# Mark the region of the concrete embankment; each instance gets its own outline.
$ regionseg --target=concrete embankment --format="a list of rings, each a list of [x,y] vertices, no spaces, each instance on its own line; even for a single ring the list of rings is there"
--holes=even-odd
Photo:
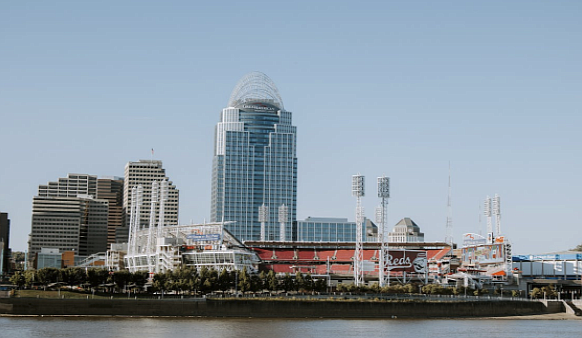
[[[562,312],[563,308],[547,306],[541,302],[513,301],[408,302],[387,302],[323,300],[316,301],[292,300],[212,299],[202,300],[121,300],[117,299],[107,300],[42,299],[32,298],[11,298],[9,299],[0,299],[0,314],[13,315],[96,315],[129,316],[190,316],[215,317],[297,318],[394,318],[488,317],[514,316]]]

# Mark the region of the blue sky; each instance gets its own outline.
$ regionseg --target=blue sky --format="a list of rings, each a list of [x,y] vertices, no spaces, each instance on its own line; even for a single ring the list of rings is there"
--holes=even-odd
[[[236,82],[249,71],[261,71],[270,76],[277,85],[298,129],[298,217],[319,216],[355,218],[355,199],[350,195],[351,174],[362,173],[367,178],[366,214],[372,218],[377,203],[375,177],[389,175],[392,187],[388,219],[391,225],[406,216],[418,223],[428,240],[441,240],[445,237],[448,167],[451,162],[454,239],[466,232],[485,231],[485,221],[479,222],[479,208],[486,195],[500,194],[502,202],[502,228],[518,254],[541,253],[568,249],[582,243],[582,180],[581,175],[582,121],[582,3],[578,1],[407,1],[299,1],[280,3],[273,1],[218,2],[166,1],[4,1],[0,6],[0,210],[12,219],[11,247],[24,251],[30,227],[31,203],[39,185],[73,173],[122,176],[125,162],[149,158],[151,147],[180,191],[180,222],[201,222],[209,217],[213,130]]]

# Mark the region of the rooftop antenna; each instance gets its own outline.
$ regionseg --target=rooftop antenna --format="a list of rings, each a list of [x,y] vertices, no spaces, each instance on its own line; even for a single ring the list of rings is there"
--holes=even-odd
[[[453,237],[452,233],[453,229],[452,218],[452,206],[451,195],[452,197],[451,190],[451,170],[450,161],[449,163],[449,170],[448,191],[447,213],[446,230],[446,235],[445,242],[451,246],[452,248],[453,244]]]
[[[364,210],[361,204],[361,197],[365,196],[364,185],[364,176],[359,174],[352,176],[352,195],[357,198],[356,215],[356,245],[354,257],[354,282],[356,286],[363,285],[364,281],[363,274],[363,232]]]

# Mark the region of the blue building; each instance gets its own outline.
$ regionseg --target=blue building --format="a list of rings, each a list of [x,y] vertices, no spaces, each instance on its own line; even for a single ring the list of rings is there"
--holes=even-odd
[[[356,222],[352,222],[345,218],[333,218],[309,217],[304,220],[298,220],[296,223],[296,236],[295,240],[299,242],[356,242],[356,231],[357,227]],[[364,222],[362,238],[366,241],[377,241],[377,226],[370,220],[365,217]]]
[[[297,173],[296,140],[296,127],[292,125],[292,114],[284,109],[283,102],[275,84],[264,73],[252,72],[243,77],[233,90],[227,107],[222,110],[215,132],[212,179],[211,222],[233,222],[226,225],[227,230],[240,240],[261,240],[261,219],[264,224],[263,240],[290,240],[292,236],[292,223],[296,217]],[[264,211],[260,218],[259,209],[263,205]]]

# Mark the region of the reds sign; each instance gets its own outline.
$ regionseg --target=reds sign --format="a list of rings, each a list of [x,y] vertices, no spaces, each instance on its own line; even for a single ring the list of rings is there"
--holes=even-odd
[[[388,257],[387,255],[388,270],[395,271],[402,271],[414,273],[426,273],[427,269],[427,257],[425,251],[394,250],[390,250]]]

